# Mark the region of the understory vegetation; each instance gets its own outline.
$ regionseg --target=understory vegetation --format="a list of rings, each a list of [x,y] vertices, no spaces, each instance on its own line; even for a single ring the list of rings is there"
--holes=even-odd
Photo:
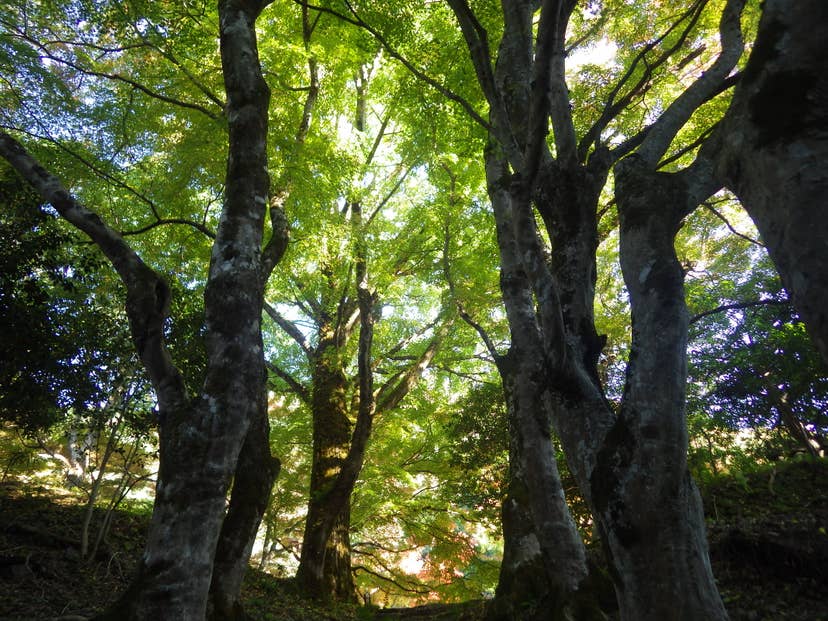
[[[828,463],[799,457],[708,476],[702,486],[714,570],[732,621],[824,621],[826,600],[824,587],[828,572]],[[0,484],[0,618],[9,621],[60,619],[79,621],[103,610],[129,582],[131,573],[141,553],[151,506],[147,503],[126,503],[117,510],[106,542],[93,557],[84,560],[80,553],[79,531],[83,522],[83,495],[52,478],[36,478],[21,471],[20,464]],[[486,601],[478,599],[456,604],[431,603],[412,608],[388,608],[351,604],[324,604],[303,598],[292,581],[252,567],[243,589],[245,608],[253,621],[366,621],[370,620],[471,621],[482,619]],[[101,511],[96,511],[95,521],[103,518]]]

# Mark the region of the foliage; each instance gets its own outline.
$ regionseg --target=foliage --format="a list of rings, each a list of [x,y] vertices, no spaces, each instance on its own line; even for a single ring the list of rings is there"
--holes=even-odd
[[[4,327],[4,337],[0,346],[0,417],[31,433],[55,423],[64,409],[88,407],[102,396],[92,371],[100,362],[100,354],[86,346],[95,342],[98,321],[87,304],[90,280],[98,264],[97,256],[83,249],[71,254],[66,246],[72,239],[53,217],[39,206],[37,201],[7,164],[1,163],[0,169],[0,319]]]
[[[764,249],[749,240],[755,233],[738,208],[724,202],[714,207],[699,210],[688,225],[680,247],[689,270],[688,299],[691,309],[698,312],[692,325],[689,352],[688,413],[691,430],[691,461],[695,463],[699,476],[705,468],[715,473],[723,467],[748,467],[749,462],[776,458],[795,449],[809,451],[806,437],[820,443],[826,432],[826,399],[828,395],[828,375],[799,318],[794,314]],[[739,236],[727,231],[722,217],[731,229],[738,230]]]
[[[376,326],[376,376],[392,380],[423,352],[438,316],[463,311],[502,349],[506,341],[506,323],[498,296],[497,250],[479,159],[485,132],[462,109],[398,64],[395,53],[478,111],[484,106],[459,33],[444,3],[379,3],[367,0],[349,3],[360,29],[333,15],[342,3],[321,3],[331,11],[310,11],[313,32],[305,35],[302,8],[290,2],[262,15],[260,51],[271,88],[270,144],[274,195],[280,191],[293,235],[283,264],[265,288],[266,297],[311,345],[318,340],[318,305],[331,316],[353,295],[353,258],[357,237],[347,217],[346,204],[358,200],[373,217],[365,228],[373,287],[382,306]],[[11,1],[0,8],[0,123],[30,137],[34,149],[169,279],[174,297],[165,336],[193,394],[205,376],[203,297],[209,242],[217,223],[226,136],[213,4],[140,1],[125,3]],[[491,594],[497,576],[499,507],[507,474],[508,430],[498,384],[490,381],[491,356],[473,328],[456,321],[422,382],[401,406],[378,417],[364,470],[353,498],[352,523],[358,589],[384,602],[424,601],[435,596],[452,601]],[[134,399],[119,412],[128,417],[116,452],[152,436],[151,396],[132,356],[117,285],[99,270],[98,255],[75,240],[2,164],[0,171],[0,317],[6,330],[0,351],[0,416],[32,434],[50,429],[52,450],[64,434],[88,435],[99,454],[118,417],[100,405],[110,396]],[[677,252],[687,271],[687,301],[693,314],[754,299],[766,304],[702,316],[693,325],[690,350],[689,417],[693,474],[704,477],[788,452],[797,444],[783,413],[817,437],[828,432],[828,379],[784,297],[764,252],[743,238],[756,235],[731,204],[714,202],[689,216],[677,240]],[[630,102],[610,123],[602,139],[615,146],[649,122],[711,61],[720,1],[710,1],[691,36],[681,42],[679,29],[654,41],[678,17],[685,4],[609,1],[586,4],[573,18],[571,54],[607,46],[613,58],[574,65],[568,75],[575,127],[580,136],[599,118],[620,78],[629,70],[638,90],[613,94]],[[262,566],[282,576],[292,574],[308,495],[312,429],[308,409],[284,375],[311,389],[312,369],[295,337],[268,323],[265,344],[269,360],[284,373],[271,375],[271,444],[284,465],[267,514]],[[617,261],[617,217],[606,187],[601,203],[596,310],[599,332],[607,337],[600,370],[609,400],[617,402],[623,391],[630,336],[627,300]],[[727,94],[702,106],[678,138],[667,171],[687,162],[696,150],[681,151],[709,129],[727,104]],[[494,43],[502,28],[498,2],[471,2]],[[586,530],[591,522],[561,459],[560,468],[579,523]],[[19,446],[4,453],[7,470],[35,467]],[[366,87],[366,131],[356,132],[357,87]],[[341,351],[344,372],[354,379],[355,339]],[[635,60],[646,51],[648,60],[676,45],[679,51],[659,66]],[[389,46],[383,48],[365,27],[376,29]],[[318,86],[319,98],[308,107],[309,93]],[[752,445],[736,442],[750,429]]]

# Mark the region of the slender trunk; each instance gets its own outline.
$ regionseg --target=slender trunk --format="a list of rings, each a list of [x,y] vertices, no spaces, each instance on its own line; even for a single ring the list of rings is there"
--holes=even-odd
[[[263,381],[260,391],[260,402],[255,422],[251,426],[241,450],[235,473],[228,511],[223,523],[215,556],[208,611],[208,618],[215,620],[232,620],[245,618],[240,599],[240,591],[243,579],[248,567],[250,556],[262,518],[267,507],[271,491],[280,469],[280,462],[270,454],[269,427],[265,385]]]
[[[535,312],[532,290],[522,266],[514,231],[511,187],[505,163],[492,148],[486,154],[490,196],[494,209],[501,263],[501,288],[510,326],[512,344],[509,354],[499,362],[509,416],[510,432],[510,495],[504,507],[504,563],[498,588],[498,600],[492,609],[496,618],[526,618],[527,611],[515,608],[524,596],[534,601],[536,619],[553,619],[557,618],[596,619],[603,615],[582,589],[588,573],[584,546],[566,503],[551,440],[551,404],[548,381],[549,369]]]
[[[80,553],[82,558],[86,559],[89,551],[89,533],[95,506],[106,469],[118,438],[118,433],[124,417],[119,416],[108,437],[103,455],[97,469],[97,474],[92,484],[90,491],[88,500],[84,512],[84,516],[81,529],[81,540]]]
[[[802,449],[813,457],[825,457],[823,438],[817,433],[810,431],[798,416],[790,404],[788,395],[775,384],[772,377],[765,376],[764,387],[770,400],[771,407],[776,410],[780,422],[787,431],[791,438],[797,442]]]
[[[784,284],[824,360],[828,363],[828,197],[828,99],[825,95],[828,90],[828,5],[822,0],[803,0],[793,3],[782,0],[766,0],[756,42],[721,128],[724,136],[718,166],[721,179],[738,197],[756,225]]]
[[[616,196],[619,208],[621,266],[631,300],[633,339],[621,411],[601,450],[592,477],[592,495],[596,516],[610,561],[622,618],[631,621],[728,619],[710,568],[700,496],[689,474],[686,459],[688,441],[685,417],[687,318],[683,287],[684,274],[672,242],[691,201],[685,183],[674,175],[649,172],[634,155],[616,165]]]

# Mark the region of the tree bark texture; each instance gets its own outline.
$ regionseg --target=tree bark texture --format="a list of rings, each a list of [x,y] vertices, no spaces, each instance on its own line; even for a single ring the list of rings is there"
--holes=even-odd
[[[688,317],[684,299],[684,274],[672,244],[683,217],[699,203],[682,176],[652,172],[642,158],[632,154],[616,165],[616,195],[619,213],[621,266],[631,301],[633,338],[621,410],[601,449],[592,476],[592,498],[597,521],[610,559],[622,619],[727,619],[709,564],[704,518],[699,494],[688,472],[686,460],[688,438],[685,420],[686,354]]]
[[[487,178],[495,216],[501,264],[501,289],[510,325],[512,344],[508,354],[498,360],[509,415],[510,435],[510,471],[509,494],[503,506],[504,530],[504,554],[496,600],[491,611],[493,618],[516,619],[527,618],[550,619],[560,615],[572,615],[578,619],[601,619],[600,610],[589,602],[581,590],[588,573],[584,546],[566,503],[551,440],[552,427],[547,358],[543,350],[541,329],[535,313],[532,289],[520,259],[514,231],[512,185],[505,161],[497,156],[497,147],[492,147],[487,153]]]
[[[728,0],[720,21],[721,53],[711,66],[646,128],[619,147],[610,149],[601,143],[602,128],[625,106],[621,83],[595,127],[588,129],[581,145],[576,144],[563,67],[564,35],[574,2],[548,0],[541,3],[539,20],[535,20],[536,2],[503,3],[504,31],[493,72],[486,33],[466,1],[449,0],[469,49],[479,83],[490,108],[487,179],[496,222],[501,262],[501,287],[512,336],[513,375],[503,374],[514,386],[513,470],[524,475],[532,524],[546,568],[558,565],[548,578],[572,592],[587,574],[575,528],[565,528],[566,506],[556,497],[561,485],[549,461],[551,450],[547,437],[550,419],[562,442],[569,466],[596,518],[608,552],[623,620],[726,618],[710,571],[698,496],[688,476],[685,461],[687,442],[683,416],[687,316],[683,301],[683,275],[671,245],[680,221],[691,202],[707,197],[683,176],[656,185],[677,195],[650,194],[641,184],[620,182],[617,202],[626,209],[622,232],[622,261],[633,304],[634,342],[623,403],[618,415],[604,398],[596,367],[603,343],[594,326],[595,254],[598,245],[597,202],[612,164],[635,148],[640,152],[621,172],[655,171],[677,133],[696,108],[718,92],[742,53],[740,18],[744,0]],[[551,243],[551,255],[541,241],[533,206],[541,217]],[[710,161],[695,166],[693,174],[710,176]]]
[[[269,427],[266,392],[262,391],[259,408],[247,434],[238,459],[227,513],[223,522],[215,556],[207,617],[215,621],[245,619],[239,596],[242,583],[260,524],[269,501],[272,488],[280,469],[280,461],[271,455],[269,441]]]
[[[173,364],[163,342],[163,323],[168,312],[169,290],[161,278],[145,265],[127,243],[95,214],[77,203],[60,182],[32,159],[19,144],[5,134],[0,135],[0,151],[64,218],[91,237],[111,262],[127,288],[126,306],[134,343],[158,397],[160,420],[160,464],[155,504],[146,545],[133,585],[103,617],[123,619],[204,619],[216,548],[225,514],[226,493],[251,422],[260,423],[265,374],[260,324],[262,305],[260,259],[264,213],[268,192],[266,145],[269,90],[261,74],[256,46],[255,19],[267,3],[226,0],[219,4],[221,52],[226,91],[229,140],[225,203],[212,254],[205,299],[207,330],[208,369],[201,395],[189,397],[181,374]],[[245,560],[250,548],[246,543],[239,552]]]
[[[320,343],[314,355],[313,388],[311,408],[313,419],[313,454],[309,502],[297,579],[300,586],[308,595],[325,599],[354,599],[354,590],[350,567],[349,523],[350,519],[350,492],[342,499],[331,493],[348,455],[351,441],[351,425],[348,415],[350,401],[347,394],[348,381],[339,358],[339,349],[334,342],[334,327],[323,325],[320,329]]]
[[[766,0],[756,42],[721,128],[723,145],[718,160],[718,172],[725,185],[736,194],[756,225],[784,284],[824,360],[828,362],[828,168],[828,50],[828,4],[819,0],[807,0],[791,3],[780,0]]]
[[[162,413],[161,438],[161,466],[155,506],[146,549],[136,585],[120,603],[119,616],[138,619],[177,618],[200,619],[205,617],[215,552],[225,514],[226,493],[251,422],[259,423],[265,377],[261,328],[262,296],[260,253],[269,184],[266,147],[269,90],[260,72],[254,23],[264,3],[220,1],[220,46],[226,92],[229,139],[225,202],[212,253],[205,298],[206,336],[208,367],[202,394],[193,399],[190,406]],[[249,554],[249,544],[237,552]]]

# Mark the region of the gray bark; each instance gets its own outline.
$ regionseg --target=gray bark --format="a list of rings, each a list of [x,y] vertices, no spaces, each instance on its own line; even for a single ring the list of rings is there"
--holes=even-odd
[[[717,168],[721,179],[738,197],[756,225],[791,297],[822,357],[828,363],[828,165],[828,47],[828,4],[820,0],[805,0],[793,3],[776,0],[766,0],[756,42],[721,128],[723,140]]]
[[[281,464],[278,459],[271,456],[269,441],[269,426],[266,395],[262,390],[259,407],[255,419],[248,432],[240,453],[236,468],[229,505],[221,530],[214,561],[207,618],[218,620],[245,619],[239,595],[257,533],[269,501],[273,484],[278,476]]]
[[[522,618],[518,601],[527,597],[535,606],[537,618],[551,618],[553,614],[576,614],[576,618],[600,618],[594,610],[585,610],[578,593],[588,574],[584,546],[566,503],[551,441],[552,423],[547,379],[549,374],[531,287],[518,254],[519,247],[514,234],[511,188],[505,162],[492,151],[487,154],[487,175],[494,209],[501,263],[501,289],[510,325],[512,343],[509,353],[498,361],[509,415],[510,433],[510,475],[509,494],[504,507],[504,525],[505,549],[495,609],[501,618]],[[535,571],[530,582],[523,581]]]
[[[163,342],[163,325],[168,309],[169,289],[115,231],[78,203],[55,177],[42,168],[10,136],[0,133],[0,151],[61,215],[91,238],[110,260],[128,290],[126,304],[133,340],[157,395],[160,413],[160,468],[155,504],[145,550],[133,586],[104,617],[123,619],[202,619],[205,615],[217,541],[225,515],[226,494],[245,437],[260,408],[265,376],[260,324],[262,306],[260,256],[268,183],[266,152],[268,90],[259,68],[254,26],[257,16],[267,3],[226,0],[219,3],[221,54],[228,100],[229,144],[225,202],[213,249],[205,299],[207,330],[208,371],[201,394],[192,399],[187,393],[181,373],[173,364]]]
[[[726,616],[709,569],[700,503],[685,466],[687,441],[683,418],[687,314],[683,306],[682,273],[672,249],[673,237],[686,208],[716,188],[694,186],[687,176],[671,178],[677,204],[671,207],[645,185],[621,182],[617,203],[626,209],[623,237],[624,270],[633,298],[634,347],[628,371],[628,388],[618,417],[604,398],[595,366],[603,344],[594,327],[595,251],[597,247],[597,201],[610,167],[620,157],[638,147],[640,154],[618,169],[620,174],[654,171],[678,132],[698,106],[719,92],[742,51],[739,19],[744,0],[729,0],[720,23],[722,52],[714,64],[651,124],[612,151],[601,145],[602,128],[625,107],[609,101],[604,114],[577,149],[562,65],[563,39],[572,2],[543,2],[534,42],[531,25],[537,2],[503,2],[504,30],[492,76],[486,32],[464,0],[448,0],[467,42],[480,85],[490,107],[490,145],[487,155],[487,178],[496,220],[501,261],[501,286],[512,336],[513,376],[503,375],[514,383],[514,468],[529,491],[529,515],[551,580],[570,592],[585,580],[586,570],[576,533],[565,526],[567,513],[549,457],[548,432],[550,419],[561,439],[569,465],[593,510],[607,550],[623,619],[717,619]],[[553,243],[549,257],[540,239],[533,202]],[[708,180],[711,170],[709,159],[701,158],[691,173]],[[698,15],[691,11],[681,18],[689,21],[682,37],[689,37]],[[555,156],[545,140],[551,120]],[[611,97],[618,96],[631,74],[625,75]],[[653,60],[663,64],[676,47]],[[518,413],[534,404],[534,416]],[[553,605],[547,618],[558,614]]]
[[[683,289],[684,273],[672,246],[682,218],[700,202],[683,176],[653,172],[644,159],[634,155],[616,164],[616,195],[619,210],[621,267],[631,300],[633,338],[621,411],[601,450],[592,477],[592,497],[596,516],[611,563],[622,619],[667,619],[686,620],[727,618],[709,563],[704,519],[699,495],[685,463],[688,439],[685,418],[686,351],[688,318]]]

